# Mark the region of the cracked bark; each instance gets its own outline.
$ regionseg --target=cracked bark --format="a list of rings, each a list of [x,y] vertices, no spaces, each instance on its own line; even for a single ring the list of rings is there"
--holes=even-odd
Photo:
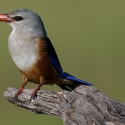
[[[30,101],[30,97],[33,90],[31,89],[25,89],[21,95],[19,95],[18,100],[14,98],[15,94],[18,90],[14,88],[8,88],[8,89],[4,94],[5,98],[10,102],[14,104],[23,108],[25,108],[39,114],[46,114],[53,115],[62,119],[64,123],[64,125],[125,125],[125,103],[123,103],[117,100],[112,100],[109,98],[103,93],[93,87],[81,85],[74,89],[74,91],[53,92],[51,91],[39,90],[37,93],[37,98]]]

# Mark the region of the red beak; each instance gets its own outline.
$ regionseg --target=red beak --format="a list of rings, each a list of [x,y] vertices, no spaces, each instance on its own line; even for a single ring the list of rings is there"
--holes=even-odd
[[[9,14],[0,14],[0,21],[4,22],[8,22],[9,23],[13,22],[13,19],[9,17]]]

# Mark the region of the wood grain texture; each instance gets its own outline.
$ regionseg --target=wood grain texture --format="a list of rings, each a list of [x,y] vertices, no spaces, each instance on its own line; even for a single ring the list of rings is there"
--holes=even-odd
[[[93,87],[81,85],[82,86],[78,86],[74,91],[52,92],[52,91],[39,90],[37,93],[37,99],[33,100],[30,101],[30,97],[33,90],[29,89],[25,89],[22,94],[18,96],[18,100],[14,99],[14,96],[17,91],[17,89],[13,88],[8,88],[8,89],[4,94],[5,98],[10,102],[19,106],[40,114],[48,114],[53,115],[62,119],[64,123],[64,125],[125,125],[125,103],[123,103],[117,100],[112,100],[109,98],[103,93]]]

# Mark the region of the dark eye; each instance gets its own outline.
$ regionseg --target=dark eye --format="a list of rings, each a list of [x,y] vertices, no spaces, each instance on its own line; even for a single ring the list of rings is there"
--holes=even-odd
[[[13,20],[19,21],[23,20],[23,17],[20,16],[16,16],[12,18],[15,19]]]

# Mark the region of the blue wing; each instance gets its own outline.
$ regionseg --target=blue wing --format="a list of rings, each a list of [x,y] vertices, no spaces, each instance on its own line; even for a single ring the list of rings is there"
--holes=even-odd
[[[44,39],[46,40],[48,49],[49,57],[52,63],[56,69],[60,76],[60,77],[65,79],[74,81],[78,83],[80,83],[86,85],[94,85],[90,83],[79,79],[74,77],[74,76],[71,75],[65,72],[63,74],[63,71],[60,63],[54,48],[51,43],[51,42],[48,38]]]

